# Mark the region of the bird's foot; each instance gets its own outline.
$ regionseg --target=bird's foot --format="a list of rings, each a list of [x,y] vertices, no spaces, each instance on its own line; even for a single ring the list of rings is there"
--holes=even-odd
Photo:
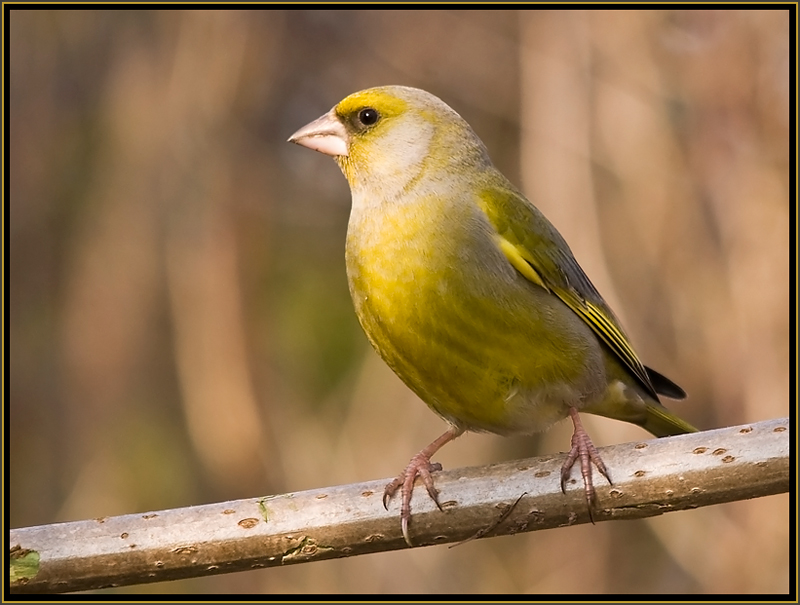
[[[442,470],[441,464],[432,462],[421,452],[412,458],[405,470],[386,486],[383,497],[384,507],[388,509],[388,502],[399,489],[401,496],[401,524],[403,537],[408,545],[412,546],[408,530],[411,514],[411,508],[410,504],[415,480],[417,476],[421,478],[430,497],[441,511],[441,506],[438,499],[438,491],[435,487],[431,472]]]
[[[411,500],[415,480],[419,476],[422,480],[430,497],[441,511],[442,509],[438,499],[438,490],[435,488],[433,478],[431,473],[442,469],[441,463],[431,463],[431,457],[445,444],[460,435],[463,431],[455,428],[451,428],[412,458],[406,468],[390,483],[385,488],[383,498],[383,506],[388,509],[388,503],[399,489],[401,496],[401,526],[404,539],[409,546],[413,546],[410,538],[409,527],[411,516]]]
[[[576,460],[580,459],[581,472],[584,483],[584,488],[590,520],[594,523],[593,512],[593,507],[596,501],[595,489],[593,485],[591,464],[593,463],[604,477],[612,484],[611,478],[603,461],[588,434],[582,426],[577,409],[571,406],[569,413],[574,425],[574,430],[571,442],[571,449],[561,468],[561,486],[562,492],[566,493],[566,482],[569,478],[571,470]]]

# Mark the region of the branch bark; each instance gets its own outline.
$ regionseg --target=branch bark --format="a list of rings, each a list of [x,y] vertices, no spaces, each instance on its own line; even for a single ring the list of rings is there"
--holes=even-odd
[[[57,593],[241,571],[404,548],[396,499],[386,512],[381,504],[385,480],[170,510],[16,529],[10,532],[10,590],[19,593]],[[610,487],[598,481],[595,521],[642,518],[673,511],[787,492],[790,484],[789,457],[789,418],[785,418],[680,436],[599,448],[615,484]],[[575,471],[565,496],[558,485],[562,454],[435,473],[443,511],[439,511],[419,485],[415,491],[411,535],[416,545],[443,544],[589,522],[580,475]]]

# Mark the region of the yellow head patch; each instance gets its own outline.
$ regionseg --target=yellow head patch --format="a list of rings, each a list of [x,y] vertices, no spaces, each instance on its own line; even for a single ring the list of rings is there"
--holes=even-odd
[[[408,107],[408,102],[392,94],[388,90],[381,88],[374,88],[354,93],[347,97],[338,104],[335,109],[336,114],[341,118],[349,121],[350,118],[355,115],[361,110],[367,108],[373,108],[383,117],[394,117],[400,115],[406,111]]]

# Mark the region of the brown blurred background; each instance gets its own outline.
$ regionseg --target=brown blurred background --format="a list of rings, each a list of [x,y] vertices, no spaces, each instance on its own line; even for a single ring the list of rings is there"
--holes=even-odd
[[[13,527],[193,505],[393,476],[445,427],[374,355],[355,319],[346,284],[343,248],[350,203],[347,184],[331,158],[285,143],[287,136],[350,93],[373,85],[404,84],[429,89],[461,113],[485,141],[495,162],[555,223],[596,285],[621,317],[643,360],[684,386],[690,398],[669,407],[702,429],[789,415],[789,11],[242,11],[10,11],[10,520]],[[724,593],[781,593],[789,589],[789,498],[777,496],[630,522],[605,523],[443,546],[131,588],[129,592]],[[543,436],[521,439],[466,434],[436,458],[449,468],[567,450],[571,428],[565,422]],[[586,425],[598,445],[648,438],[637,426],[586,416]]]

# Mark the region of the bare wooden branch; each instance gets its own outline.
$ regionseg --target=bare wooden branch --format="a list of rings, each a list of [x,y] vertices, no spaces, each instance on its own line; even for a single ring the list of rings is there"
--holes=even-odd
[[[406,548],[401,534],[397,501],[386,512],[381,504],[385,480],[170,510],[17,529],[10,532],[10,585],[12,592],[53,593],[159,581],[253,569]],[[789,419],[778,419],[737,427],[601,448],[601,453],[615,481],[612,487],[597,481],[598,502],[594,521],[642,518],[674,511],[789,491]],[[559,488],[559,471],[564,455],[558,455],[436,473],[436,481],[444,511],[438,510],[421,487],[414,491],[411,536],[420,547],[589,522],[580,475],[576,471],[565,496]]]

